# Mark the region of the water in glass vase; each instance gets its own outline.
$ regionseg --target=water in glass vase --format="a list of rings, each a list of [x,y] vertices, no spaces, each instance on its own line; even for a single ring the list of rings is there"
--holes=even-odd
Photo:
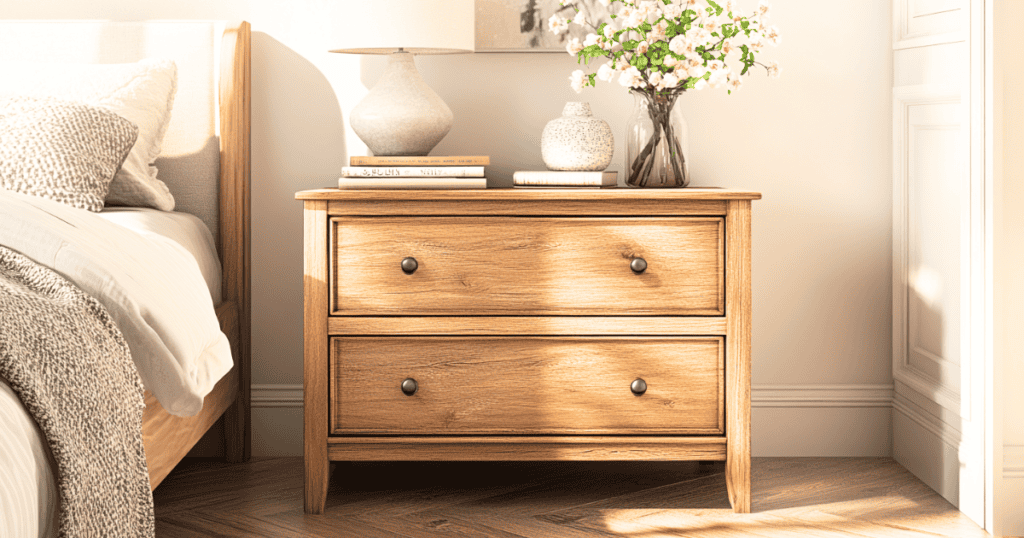
[[[635,187],[686,187],[689,183],[687,135],[686,123],[680,112],[676,112],[674,106],[680,92],[650,94],[633,90],[636,105],[627,126],[626,141],[626,184]]]

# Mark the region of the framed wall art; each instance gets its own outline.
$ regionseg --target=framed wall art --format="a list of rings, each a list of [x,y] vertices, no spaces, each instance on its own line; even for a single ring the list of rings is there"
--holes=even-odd
[[[555,14],[572,19],[577,14],[572,7],[562,6],[560,0],[476,0],[476,52],[565,52],[566,45],[571,38],[577,37],[582,41],[586,36],[587,30],[571,23],[569,32],[556,35],[548,30],[548,20]],[[598,0],[574,0],[580,9],[595,27],[604,22],[610,23],[609,9]]]

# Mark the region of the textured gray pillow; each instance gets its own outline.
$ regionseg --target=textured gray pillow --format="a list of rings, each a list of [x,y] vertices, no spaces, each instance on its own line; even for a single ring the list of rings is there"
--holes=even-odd
[[[137,139],[138,129],[135,124],[108,110],[87,104],[56,99],[21,96],[0,96],[0,187],[22,193],[44,197],[76,207],[93,211],[100,211],[112,180]]]

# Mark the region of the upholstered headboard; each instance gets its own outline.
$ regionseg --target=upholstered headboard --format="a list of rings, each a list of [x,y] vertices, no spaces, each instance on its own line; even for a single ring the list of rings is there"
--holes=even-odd
[[[96,21],[0,21],[0,61],[25,61],[67,63],[130,63],[146,58],[172,59],[178,68],[177,90],[161,156],[155,164],[159,171],[158,177],[167,184],[175,199],[175,210],[194,214],[205,222],[219,243],[218,198],[220,177],[218,84],[221,40],[226,25],[222,22],[200,21],[112,22]]]

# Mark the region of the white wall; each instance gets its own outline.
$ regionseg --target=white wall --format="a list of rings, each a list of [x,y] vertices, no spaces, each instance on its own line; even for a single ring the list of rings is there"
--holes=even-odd
[[[753,448],[755,455],[889,455],[891,450],[891,108],[890,0],[774,0],[774,21],[783,33],[782,45],[762,57],[780,61],[783,77],[774,81],[755,71],[738,93],[705,90],[679,100],[687,115],[694,186],[729,186],[760,190],[765,199],[754,203],[753,246]],[[334,3],[326,0],[187,0],[167,2],[128,0],[2,0],[2,18],[82,18],[119,20],[224,18],[249,20],[253,26],[252,166],[254,452],[258,455],[300,453],[302,348],[301,205],[293,199],[294,191],[331,185],[348,156],[364,154],[365,148],[347,127],[347,113],[382,72],[382,59],[325,53],[333,44],[322,17]],[[620,141],[632,101],[621,86],[605,84],[576,96],[566,80],[577,62],[566,54],[533,53],[422,57],[416,60],[425,79],[453,109],[457,123],[435,154],[490,154],[492,186],[508,186],[513,170],[542,168],[538,140],[545,122],[557,116],[566,100],[589,100],[596,116],[608,120]],[[614,166],[621,170],[621,141]]]
[[[1020,329],[1024,321],[1024,281],[1021,277],[1024,264],[1024,210],[1024,120],[1024,38],[1011,22],[1024,17],[1024,2],[1017,0],[998,0],[989,4],[993,9],[993,106],[994,110],[993,133],[994,144],[993,167],[993,216],[994,374],[994,443],[1000,443],[992,453],[999,459],[994,462],[994,520],[990,528],[995,535],[1024,536],[1024,456],[1024,391],[1019,389],[1024,383],[1024,334]]]

